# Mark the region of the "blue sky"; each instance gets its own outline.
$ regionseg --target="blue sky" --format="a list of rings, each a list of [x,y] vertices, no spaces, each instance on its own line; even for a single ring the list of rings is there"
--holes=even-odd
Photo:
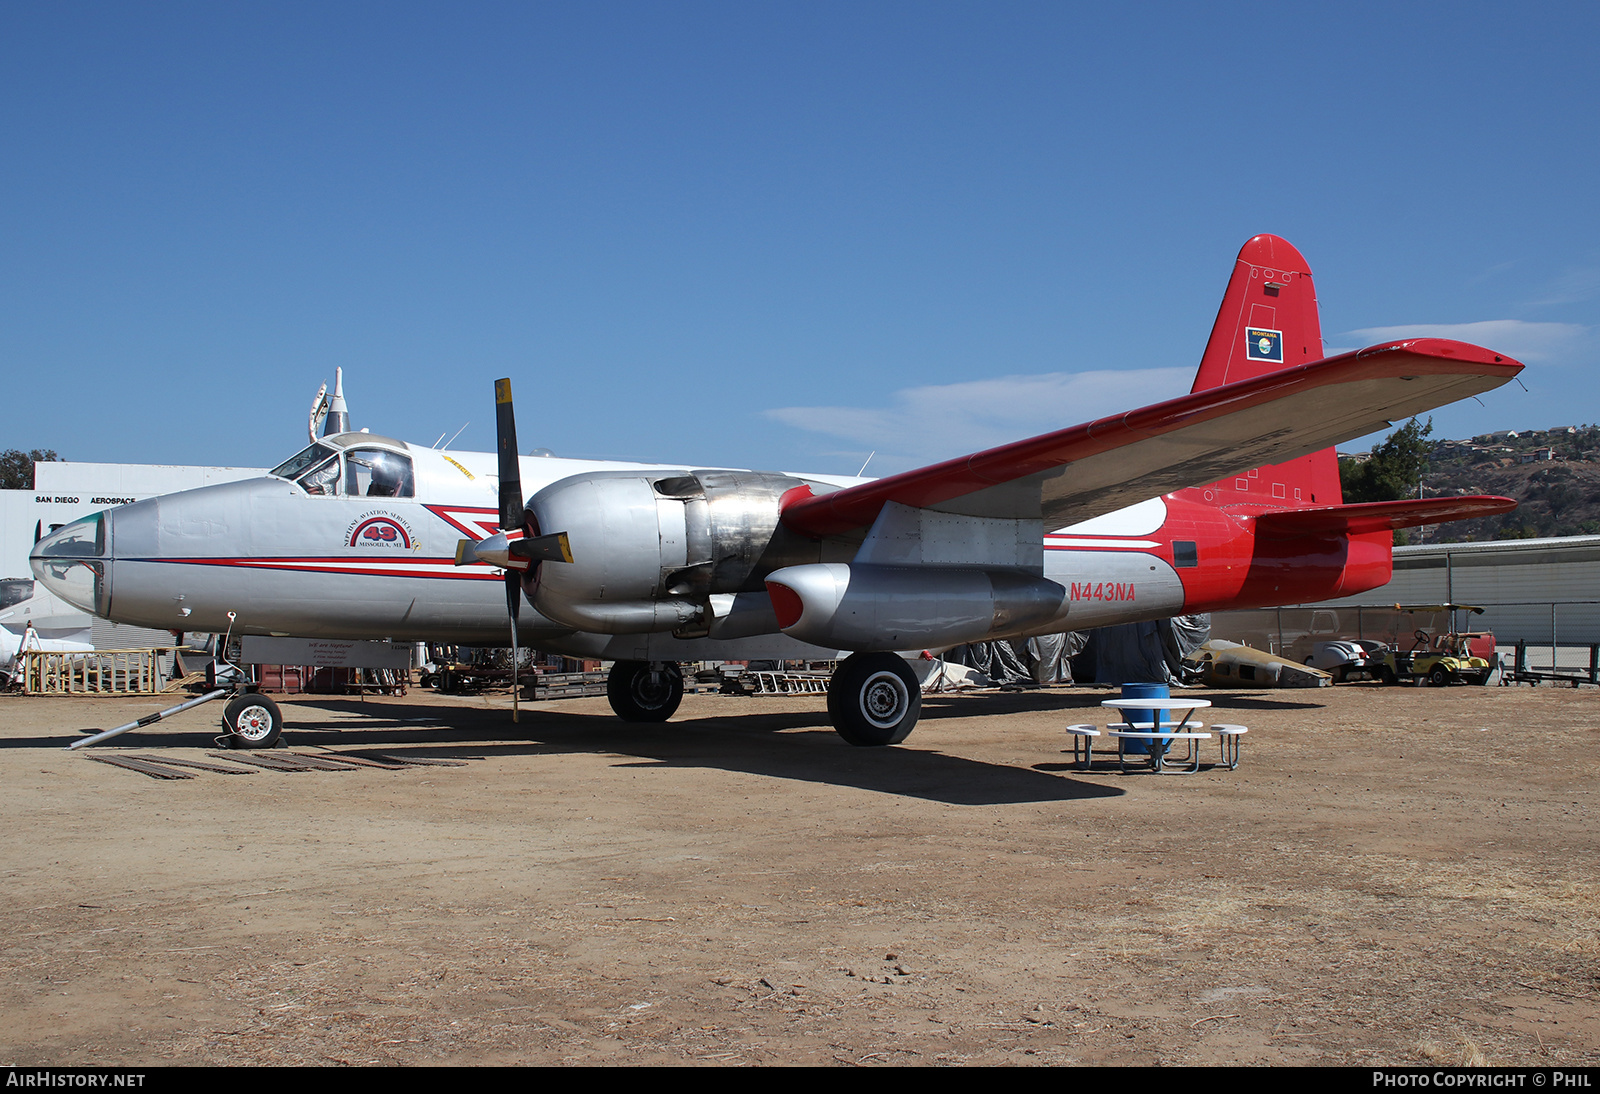
[[[356,424],[425,444],[470,422],[455,448],[492,449],[492,379],[514,377],[522,444],[566,455],[853,473],[872,450],[877,474],[1155,401],[1187,390],[1238,246],[1263,230],[1295,242],[1315,271],[1329,348],[1351,348],[1410,331],[1465,337],[1526,360],[1525,383],[1435,414],[1436,437],[1596,421],[1600,314],[1600,5],[1301,5],[808,3],[496,4],[9,4],[0,9],[0,362],[9,407],[0,447],[49,447],[77,460],[270,465],[298,448],[314,390],[341,365]]]

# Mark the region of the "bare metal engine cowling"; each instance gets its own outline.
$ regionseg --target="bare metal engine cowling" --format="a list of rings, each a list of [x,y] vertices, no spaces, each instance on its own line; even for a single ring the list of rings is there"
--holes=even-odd
[[[932,649],[1022,633],[1057,617],[1066,599],[1066,589],[1056,582],[1015,569],[822,563],[796,566],[772,572],[766,580],[783,633],[815,645],[861,651]]]
[[[595,472],[563,479],[540,490],[526,504],[540,533],[567,532],[573,563],[542,562],[524,586],[535,608],[544,616],[580,631],[611,634],[673,631],[687,638],[712,633],[716,622],[710,599],[719,594],[754,593],[765,602],[762,578],[773,569],[819,560],[820,544],[782,529],[779,518],[782,495],[807,484],[787,476],[741,471],[653,472]]]

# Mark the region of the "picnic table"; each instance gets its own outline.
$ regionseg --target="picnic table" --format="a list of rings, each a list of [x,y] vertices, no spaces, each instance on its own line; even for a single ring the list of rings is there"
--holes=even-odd
[[[1199,771],[1200,759],[1198,741],[1212,739],[1212,733],[1202,732],[1204,723],[1192,720],[1193,711],[1211,707],[1210,701],[1205,699],[1148,697],[1103,700],[1101,705],[1118,713],[1129,711],[1165,711],[1184,712],[1181,719],[1161,719],[1159,725],[1152,721],[1116,722],[1109,725],[1108,734],[1117,740],[1119,764],[1125,773],[1130,770],[1126,755],[1126,742],[1130,740],[1150,741],[1148,768],[1162,774],[1194,773]],[[1165,759],[1166,746],[1175,740],[1185,740],[1188,751],[1180,762],[1183,766],[1168,768]]]

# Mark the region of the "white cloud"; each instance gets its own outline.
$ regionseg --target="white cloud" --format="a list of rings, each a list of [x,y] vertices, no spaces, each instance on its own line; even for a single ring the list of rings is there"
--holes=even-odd
[[[1458,324],[1415,324],[1361,329],[1347,332],[1345,336],[1357,339],[1365,346],[1406,338],[1431,337],[1452,339],[1483,346],[1525,362],[1563,363],[1575,358],[1589,338],[1589,328],[1577,324],[1548,322],[1535,322],[1507,319]]]
[[[1000,445],[1187,394],[1195,373],[1192,367],[1009,376],[958,383],[901,389],[880,407],[792,407],[767,410],[766,416],[804,430],[841,438],[860,445],[863,456],[868,449],[879,450],[871,469],[881,474]]]
[[[1543,297],[1529,303],[1533,307],[1560,305],[1580,302],[1591,299],[1600,294],[1600,267],[1581,267],[1568,270],[1551,281]]]

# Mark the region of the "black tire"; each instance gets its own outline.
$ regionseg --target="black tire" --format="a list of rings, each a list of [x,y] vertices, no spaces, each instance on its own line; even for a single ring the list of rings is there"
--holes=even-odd
[[[620,661],[615,663],[607,679],[607,696],[613,711],[625,721],[655,723],[667,721],[679,707],[683,694],[683,680],[680,666],[673,662],[658,662],[659,668],[652,671],[652,662],[634,661]]]
[[[1443,687],[1448,686],[1451,681],[1451,674],[1449,670],[1442,666],[1437,666],[1432,669],[1428,675],[1429,684],[1434,687]]]
[[[224,711],[222,725],[228,736],[230,747],[237,749],[264,749],[274,747],[280,739],[283,727],[282,714],[276,703],[262,694],[252,692],[237,696],[229,701]]]
[[[832,724],[843,739],[851,745],[866,747],[885,746],[902,742],[915,726],[920,714],[920,688],[915,676],[902,658],[892,653],[855,653],[840,664],[829,683],[828,710]]]
[[[1386,686],[1394,686],[1398,684],[1398,678],[1395,672],[1387,666],[1380,666],[1377,675],[1379,681]]]

